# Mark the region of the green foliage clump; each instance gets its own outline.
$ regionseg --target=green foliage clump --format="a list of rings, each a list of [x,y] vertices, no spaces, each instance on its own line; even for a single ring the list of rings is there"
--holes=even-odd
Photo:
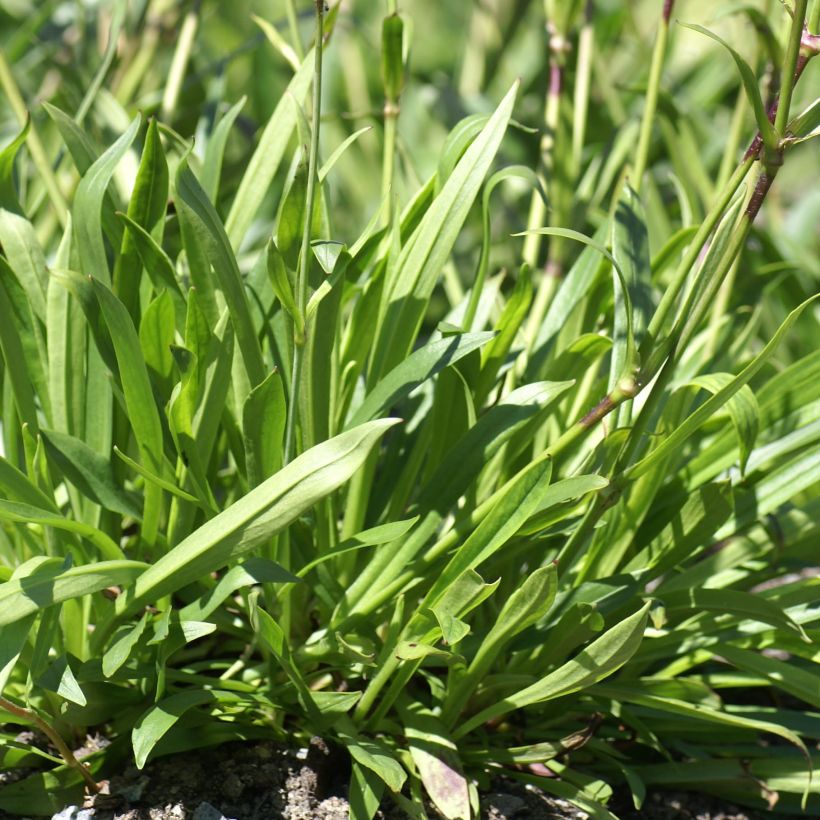
[[[752,806],[820,814],[820,786],[810,776],[820,732],[819,599],[814,568],[820,531],[820,380],[816,155],[820,102],[803,98],[816,72],[820,2],[793,1],[792,8],[731,7],[711,28],[674,25],[671,2],[636,4],[653,26],[637,32],[627,3],[395,4],[284,4],[283,20],[251,20],[249,4],[63,3],[3,3],[3,150],[0,154],[0,708],[3,766],[38,770],[0,790],[0,810],[32,814],[56,811],[126,764],[207,745],[274,737],[297,745],[316,733],[349,751],[351,818],[368,820],[385,797],[420,818],[427,799],[447,819],[476,817],[479,791],[498,773],[567,799],[594,817],[605,817],[614,786],[626,788],[639,808],[649,787],[694,787]],[[80,764],[72,752],[92,729],[113,741]],[[49,750],[14,740],[23,725],[46,735]]]

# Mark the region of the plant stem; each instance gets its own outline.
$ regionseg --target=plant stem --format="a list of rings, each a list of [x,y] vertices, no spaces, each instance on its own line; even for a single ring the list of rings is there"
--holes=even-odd
[[[286,10],[293,47],[299,59],[300,63],[304,60],[305,55],[298,24],[298,17],[295,6],[295,0],[287,0],[286,5]]]
[[[579,35],[575,85],[573,103],[573,121],[572,144],[573,173],[577,177],[580,171],[581,159],[585,137],[588,113],[588,108],[594,44],[593,9],[593,0],[587,0],[584,12],[584,21]]]
[[[199,14],[200,2],[197,2],[186,14],[182,24],[169,71],[168,79],[163,94],[160,111],[162,119],[168,122],[176,106],[193,46],[199,21]]]
[[[792,22],[782,73],[782,83],[780,91],[780,99],[774,121],[775,130],[778,135],[784,134],[790,111],[792,96],[796,81],[796,70],[800,53],[802,35],[807,8],[808,0],[795,0]]]
[[[669,31],[669,22],[675,0],[665,0],[662,14],[656,37],[651,66],[644,112],[642,120],[635,160],[633,186],[636,192],[640,192],[643,177],[647,164],[649,147],[656,110],[659,90]]]
[[[311,236],[316,189],[319,147],[321,112],[324,0],[315,0],[316,30],[316,40],[314,52],[314,67],[311,139],[309,151],[308,177],[305,208],[305,216],[296,285],[296,300],[298,313],[304,317],[308,299],[308,277],[310,268]],[[303,334],[294,333],[294,349],[291,384],[291,395],[288,407],[283,461],[285,465],[293,458],[296,450],[296,428],[299,411],[299,400],[307,332],[307,327]]]
[[[51,742],[65,761],[67,765],[76,770],[82,777],[90,791],[97,793],[101,790],[88,768],[78,760],[59,734],[45,721],[33,711],[17,705],[3,697],[0,697],[0,707],[15,716],[33,723]]]
[[[69,211],[67,203],[61,191],[43,146],[33,122],[30,122],[28,134],[26,140],[31,157],[44,184],[49,197],[62,227],[66,227]],[[23,127],[29,119],[29,114],[4,53],[0,50],[0,84],[7,97],[20,126]]]

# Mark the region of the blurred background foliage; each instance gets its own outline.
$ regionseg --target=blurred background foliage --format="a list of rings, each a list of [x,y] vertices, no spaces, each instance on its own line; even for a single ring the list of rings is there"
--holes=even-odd
[[[537,165],[551,60],[561,63],[563,87],[550,184],[551,223],[590,233],[608,208],[618,180],[617,167],[636,140],[661,2],[657,0],[480,0],[476,2],[401,1],[398,6],[409,30],[409,78],[402,96],[398,132],[399,167],[395,189],[402,202],[435,170],[448,131],[466,115],[491,111],[515,77],[523,79],[515,116],[519,125],[505,140],[500,164]],[[84,123],[104,146],[124,130],[133,112],[157,113],[184,137],[199,136],[201,146],[221,116],[242,97],[247,99],[228,138],[220,192],[223,216],[258,135],[294,72],[286,57],[271,44],[253,16],[269,21],[287,41],[293,35],[285,0],[130,0],[114,49],[107,48],[120,3],[110,0],[3,0],[0,4],[0,41],[17,85],[66,189],[72,185],[72,163],[60,164],[61,144],[57,130],[39,103],[47,100],[67,112],[81,111],[89,86],[100,84]],[[720,45],[673,24],[663,75],[658,124],[650,154],[651,179],[646,191],[652,252],[679,224],[698,221],[721,176],[731,168],[753,134],[753,118],[740,89],[737,73]],[[342,0],[332,44],[325,58],[322,148],[325,157],[357,128],[372,127],[340,160],[333,181],[331,208],[338,240],[352,242],[379,204],[383,97],[380,69],[381,23],[390,9],[386,0]],[[814,140],[794,150],[760,218],[747,258],[763,254],[734,291],[735,308],[754,303],[761,288],[777,285],[794,290],[792,304],[820,278],[820,187],[816,183],[820,148]],[[721,34],[763,71],[788,26],[788,14],[777,0],[735,3],[680,0],[674,18],[702,23]],[[493,263],[516,268],[522,241],[507,242],[509,234],[525,228],[528,193],[508,185],[495,195]],[[590,18],[594,23],[590,101],[582,142],[578,146],[572,101],[580,32]],[[472,279],[480,238],[478,213],[455,249],[454,272],[445,279],[450,303]],[[820,82],[820,61],[813,61],[798,87],[792,110],[801,111]],[[18,117],[6,97],[0,103],[0,137],[5,145],[19,132]],[[192,43],[177,94],[167,90],[173,61],[183,56],[188,36]],[[310,42],[312,2],[296,3],[301,42]],[[285,173],[270,192],[268,214],[272,216]],[[802,272],[777,264],[780,259],[799,260]],[[39,238],[57,240],[41,222]],[[764,21],[780,21],[781,30],[767,30]],[[566,246],[560,255],[577,255],[580,247]]]

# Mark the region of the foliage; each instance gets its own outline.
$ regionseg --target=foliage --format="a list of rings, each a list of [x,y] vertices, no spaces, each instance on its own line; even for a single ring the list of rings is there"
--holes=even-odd
[[[387,796],[415,817],[424,816],[424,793],[448,819],[475,816],[479,789],[501,771],[606,818],[613,787],[626,786],[639,808],[648,786],[696,787],[753,806],[820,814],[820,786],[809,777],[820,732],[819,610],[814,548],[820,536],[820,336],[816,166],[817,100],[810,101],[820,4],[729,6],[716,18],[696,2],[679,10],[695,23],[676,27],[666,4],[568,3],[397,4],[351,3],[313,12],[285,2],[281,18],[242,2],[185,7],[165,0],[95,4],[3,3],[3,151],[0,155],[0,329],[3,455],[0,461],[0,707],[3,765],[42,769],[0,790],[3,811],[48,814],[122,765],[205,745],[272,736],[297,744],[318,733],[349,750],[351,816],[367,820]],[[113,740],[80,765],[71,753],[93,729]],[[49,751],[13,739],[23,725],[47,735]],[[458,67],[451,60],[457,30],[465,31]]]

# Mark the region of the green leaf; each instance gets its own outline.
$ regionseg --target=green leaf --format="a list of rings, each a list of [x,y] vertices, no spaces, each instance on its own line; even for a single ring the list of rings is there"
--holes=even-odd
[[[400,711],[410,753],[426,791],[437,808],[446,819],[455,820],[471,817],[471,811],[468,786],[455,744],[449,735],[446,728],[434,714],[417,703],[412,703]]]
[[[270,22],[262,18],[255,15],[251,15],[252,19],[262,30],[269,41],[276,49],[287,61],[296,72],[299,68],[300,64],[296,51],[293,48]]]
[[[266,371],[257,336],[252,319],[242,277],[224,227],[209,199],[185,161],[180,161],[176,176],[177,204],[188,212],[192,226],[201,244],[208,249],[219,286],[229,309],[240,351],[251,387],[258,385],[265,379]]]
[[[356,410],[346,426],[349,428],[365,422],[387,411],[422,383],[493,339],[493,333],[467,333],[432,341],[410,355],[379,381]]]
[[[295,324],[297,336],[304,336],[304,319],[296,305],[294,294],[282,255],[273,240],[270,240],[267,246],[267,268],[268,276],[277,299]]]
[[[749,619],[770,625],[776,628],[797,633],[804,641],[811,642],[802,627],[776,604],[757,595],[734,589],[713,589],[696,587],[667,594],[660,593],[660,597],[669,613],[681,609],[704,610],[728,614],[744,619]]]
[[[742,649],[733,645],[723,643],[718,646],[719,655],[740,669],[751,672],[764,678],[772,685],[809,704],[816,709],[820,707],[820,674],[791,660],[785,661],[763,655],[747,649]]]
[[[678,22],[684,27],[702,34],[714,40],[724,47],[732,57],[738,69],[746,95],[753,109],[757,126],[767,151],[773,155],[777,148],[778,136],[768,117],[758,85],[758,81],[749,65],[738,52],[733,49],[727,42],[714,33],[699,25]]]
[[[72,220],[77,251],[80,264],[80,272],[110,285],[111,280],[102,233],[102,214],[103,200],[115,170],[135,139],[141,125],[141,117],[137,116],[123,135],[101,156],[91,166],[84,174],[76,191],[72,213]]]
[[[616,276],[614,283],[615,299],[613,329],[613,345],[609,384],[609,390],[613,389],[620,379],[629,375],[637,363],[630,359],[630,351],[641,346],[652,312],[651,271],[646,219],[641,199],[635,190],[627,183],[624,187],[617,205],[612,226],[612,254],[622,272],[623,282]],[[632,348],[629,339],[630,330],[632,335]],[[627,313],[631,309],[631,320]]]
[[[294,76],[271,116],[263,132],[258,145],[248,164],[237,191],[225,224],[225,230],[235,251],[239,248],[266,195],[287,148],[296,125],[297,109],[304,101],[312,78],[314,57],[312,49]]]
[[[7,294],[8,283],[0,279],[0,347],[6,376],[11,386],[12,395],[19,419],[23,424],[27,424],[34,430],[38,430],[38,419],[35,393],[25,365],[25,357],[20,335],[15,326],[12,304]],[[0,257],[0,274],[4,278],[9,274],[5,260]]]
[[[114,479],[110,460],[99,455],[80,439],[52,430],[41,430],[48,457],[80,492],[105,508],[137,519],[141,518],[139,508],[134,502],[133,497],[116,484]]]
[[[163,437],[162,426],[138,336],[126,308],[106,286],[97,280],[92,280],[96,296],[113,342],[130,425],[133,431],[143,462],[150,471],[158,475],[163,472]],[[162,501],[161,490],[155,483],[145,487],[142,529],[141,534],[148,544],[153,544],[157,535]]]
[[[242,422],[243,436],[248,480],[251,487],[258,485],[275,473],[281,467],[286,415],[286,405],[281,375],[276,371],[272,371],[265,380],[250,392],[243,407]]]
[[[92,565],[75,567],[61,571],[62,563],[59,559],[53,559],[36,567],[32,573],[0,583],[0,626],[18,622],[48,606],[96,592],[111,586],[128,586],[146,567],[145,563],[134,561],[103,561]]]
[[[144,767],[151,752],[159,741],[177,722],[188,711],[198,706],[213,703],[220,699],[236,701],[240,699],[235,693],[205,689],[189,689],[174,694],[149,708],[137,721],[132,732],[132,743],[136,765],[140,770]]]
[[[646,603],[643,607],[614,626],[586,647],[575,657],[532,685],[506,697],[492,706],[486,708],[470,719],[457,730],[454,736],[458,738],[489,720],[518,708],[552,699],[585,689],[614,673],[628,661],[638,648],[642,640],[648,617],[650,603]]]
[[[255,548],[283,529],[314,504],[344,483],[361,465],[371,449],[396,420],[386,419],[362,425],[308,450],[270,478],[192,533],[138,578],[135,586],[117,600],[117,611],[120,616],[137,611],[143,606],[220,568],[233,559]]]
[[[104,559],[111,560],[119,560],[125,557],[121,549],[107,534],[88,524],[68,518],[63,517],[50,510],[45,510],[28,504],[0,499],[0,520],[23,524],[34,524],[44,527],[53,527],[57,529],[76,533],[84,537],[97,548]]]
[[[210,617],[228,597],[241,588],[266,583],[288,583],[298,582],[298,578],[288,572],[278,564],[265,558],[251,557],[242,563],[229,569],[209,592],[182,608],[179,612],[180,619],[191,621],[202,621]]]
[[[35,612],[4,627],[0,627],[0,695],[4,692],[19,657],[28,640],[30,631],[37,616]]]
[[[673,569],[676,565],[696,556],[711,543],[711,538],[732,513],[731,493],[728,487],[714,484],[707,484],[690,493],[679,508],[667,510],[656,526],[662,529],[631,559],[624,571],[638,573],[645,582]]]
[[[139,341],[146,367],[153,377],[155,384],[163,389],[164,394],[170,393],[171,381],[174,364],[173,355],[171,349],[175,341],[175,314],[174,301],[170,291],[163,289],[155,299],[148,304],[139,325]]]
[[[302,235],[304,226],[308,179],[308,160],[302,151],[289,184],[284,194],[278,216],[276,228],[276,246],[279,250],[289,270],[294,271],[298,269]]]
[[[738,438],[740,454],[740,470],[742,476],[745,472],[749,456],[754,446],[759,428],[759,409],[757,400],[748,385],[743,385],[727,402],[725,406],[731,418]],[[716,373],[696,377],[686,383],[707,390],[713,395],[729,385],[733,378],[730,374],[722,373]]]
[[[576,476],[559,481],[549,486],[542,497],[538,509],[519,531],[520,535],[529,535],[544,529],[562,518],[561,511],[556,511],[556,507],[569,501],[580,499],[593,492],[606,488],[609,484],[608,480],[599,475],[592,474]]]
[[[167,288],[171,293],[175,300],[176,307],[184,306],[184,298],[172,261],[153,237],[141,226],[125,214],[118,212],[116,215],[126,228],[126,232],[132,237],[133,244],[156,290]]]
[[[419,520],[417,516],[410,519],[383,524],[363,531],[343,541],[330,551],[311,561],[299,570],[298,576],[303,577],[319,564],[343,554],[367,547],[390,543],[401,539]]]
[[[780,326],[773,337],[756,357],[731,381],[723,387],[680,424],[648,455],[625,471],[624,477],[632,480],[646,473],[648,469],[672,453],[679,452],[682,445],[711,415],[726,404],[763,366],[778,346],[785,335],[800,315],[818,296],[812,296],[792,311]]]
[[[813,138],[820,135],[820,98],[813,100],[807,108],[789,122],[787,129],[788,140],[792,143],[799,143]]]
[[[555,564],[537,569],[527,577],[523,584],[514,591],[504,604],[494,623],[484,636],[467,670],[449,686],[443,712],[448,725],[452,725],[463,710],[473,692],[485,677],[504,647],[512,638],[538,621],[549,612],[554,602],[557,589],[557,574]]]
[[[169,172],[156,121],[152,119],[149,123],[139,168],[128,208],[128,218],[132,224],[138,225],[148,234],[156,233],[161,237],[167,205],[169,189]],[[140,274],[143,263],[134,231],[125,231],[114,271],[113,282],[113,291],[126,307],[135,324],[139,322],[139,296]]]
[[[0,208],[23,216],[23,210],[20,205],[14,182],[14,163],[20,148],[25,144],[31,125],[31,118],[27,116],[26,121],[20,133],[7,145],[0,152]]]
[[[409,353],[419,329],[427,303],[503,137],[510,118],[518,87],[518,82],[510,90],[479,135],[466,151],[422,218],[418,226],[403,247],[394,272],[385,283],[372,375],[377,378],[396,367]]]
[[[379,552],[346,592],[345,604],[354,603],[356,608],[373,605],[377,592],[400,575],[433,535],[446,515],[477,478],[489,460],[516,434],[538,419],[543,410],[571,387],[573,382],[540,382],[520,387],[485,413],[470,430],[449,449],[428,482],[421,488],[418,499],[418,508],[423,514],[419,523],[406,540],[393,550]]]
[[[148,613],[144,613],[142,617],[135,624],[122,627],[111,640],[109,648],[102,657],[102,672],[107,677],[111,677],[126,663],[132,652],[139,644],[148,622]]]
[[[514,235],[521,236],[532,234],[556,236],[571,239],[587,246],[612,263],[616,285],[616,294],[620,296],[618,313],[620,332],[620,346],[623,351],[619,358],[628,368],[636,362],[636,353],[634,341],[634,312],[632,302],[632,292],[638,290],[643,294],[645,288],[633,282],[630,288],[631,277],[622,267],[620,261],[595,238],[590,238],[575,230],[557,227],[545,227],[525,231]],[[593,269],[591,263],[580,268],[580,259],[578,277],[582,286],[589,287],[592,281]],[[583,294],[568,292],[567,306],[577,304]],[[624,229],[633,230],[634,224],[631,218],[626,218],[631,211],[625,210]],[[642,260],[636,267],[641,276],[648,275]],[[638,237],[639,231],[635,228],[635,240],[641,245],[644,241]],[[546,330],[542,327],[538,339],[546,335]],[[545,327],[551,318],[549,313],[545,320]],[[643,305],[641,315],[646,311]],[[565,321],[565,315],[561,321]]]
[[[263,609],[258,604],[258,596],[251,596],[251,622],[255,633],[259,635],[263,643],[272,654],[288,676],[295,689],[300,702],[311,723],[319,731],[325,722],[319,706],[306,682],[298,665],[293,658],[286,635],[278,623]]]
[[[66,655],[61,655],[50,663],[43,674],[38,677],[37,684],[48,691],[54,692],[70,702],[83,706],[87,704],[86,698],[70,666]]]
[[[436,580],[425,599],[425,606],[433,606],[456,579],[469,569],[473,569],[501,549],[536,510],[549,483],[552,472],[552,463],[550,458],[535,462],[518,476],[510,480],[499,495],[496,503],[481,523],[458,549]]]
[[[203,189],[209,197],[212,203],[217,204],[222,166],[225,149],[232,128],[248,97],[244,96],[236,103],[221,117],[207,140],[200,178]]]
[[[324,181],[338,161],[352,144],[356,141],[365,133],[372,130],[372,126],[366,126],[350,134],[331,154],[318,171],[317,176],[320,183]]]
[[[528,313],[532,299],[533,291],[531,272],[524,265],[520,272],[513,291],[506,303],[495,327],[496,335],[482,351],[481,358],[481,369],[475,388],[476,406],[482,406],[497,380],[499,372],[511,349],[517,335]]]
[[[538,331],[526,372],[527,378],[534,378],[536,374],[542,374],[544,365],[559,333],[576,307],[586,296],[595,283],[602,268],[601,256],[607,256],[603,246],[609,231],[609,226],[607,222],[598,229],[591,243],[587,244],[563,280]],[[577,236],[573,234],[572,238],[580,241]]]
[[[0,242],[9,268],[27,295],[32,312],[41,322],[45,321],[46,313],[45,293],[49,277],[44,253],[37,238],[34,227],[25,217],[11,211],[0,208]]]
[[[710,708],[701,704],[693,704],[674,698],[656,696],[642,693],[634,686],[612,683],[598,684],[592,692],[595,694],[669,713],[719,726],[726,726],[774,734],[794,745],[800,750],[808,762],[809,756],[805,745],[798,735],[777,723],[749,718]],[[811,781],[810,767],[808,772],[803,762],[803,772],[808,783],[807,788]]]
[[[406,774],[399,763],[383,743],[376,740],[370,740],[358,735],[352,722],[347,717],[338,721],[334,727],[335,732],[348,751],[355,762],[372,771],[394,792],[400,791],[406,779]]]
[[[349,805],[349,820],[372,820],[379,808],[384,790],[384,781],[371,769],[353,761],[348,797]]]

